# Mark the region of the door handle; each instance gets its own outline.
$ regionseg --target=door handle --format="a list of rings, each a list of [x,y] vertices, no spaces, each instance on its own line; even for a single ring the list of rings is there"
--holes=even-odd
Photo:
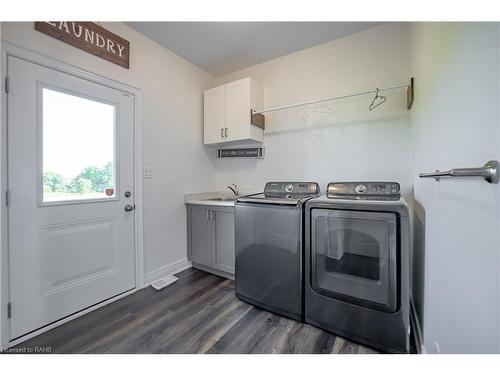
[[[498,183],[498,162],[493,160],[494,161],[488,161],[483,167],[473,168],[458,168],[452,169],[445,171],[441,171],[437,170],[433,173],[420,173],[419,176],[421,178],[433,178],[437,181],[439,181],[441,177],[453,177],[451,178],[460,177],[465,178],[478,177],[482,178],[490,183]]]
[[[127,212],[133,211],[134,209],[134,207],[132,205],[128,204],[124,207],[124,210]]]
[[[221,138],[224,138],[224,128],[221,128]]]
[[[225,138],[229,137],[228,136],[228,128],[225,128]]]

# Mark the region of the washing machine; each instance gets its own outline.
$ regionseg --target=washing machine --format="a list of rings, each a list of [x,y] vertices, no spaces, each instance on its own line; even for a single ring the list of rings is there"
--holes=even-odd
[[[304,205],[307,200],[319,195],[319,185],[314,182],[269,182],[265,185],[264,192],[238,198],[235,207],[235,289],[237,297],[256,306],[299,321],[303,321],[303,223]]]
[[[366,345],[388,352],[407,353],[410,346],[410,307],[409,274],[410,270],[409,217],[407,204],[400,194],[400,185],[395,182],[337,182],[328,184],[327,195],[308,200],[305,205],[305,262],[304,299],[305,321],[311,324]]]

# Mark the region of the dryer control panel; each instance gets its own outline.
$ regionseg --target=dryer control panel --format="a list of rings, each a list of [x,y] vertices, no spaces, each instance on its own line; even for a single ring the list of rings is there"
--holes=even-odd
[[[396,182],[333,182],[328,184],[327,193],[328,198],[359,199],[366,197],[366,199],[389,199],[387,200],[399,199],[400,195],[400,185]]]

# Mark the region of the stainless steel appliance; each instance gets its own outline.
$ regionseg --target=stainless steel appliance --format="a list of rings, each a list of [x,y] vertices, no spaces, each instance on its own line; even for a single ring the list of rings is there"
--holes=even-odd
[[[389,352],[409,352],[409,223],[407,203],[400,196],[400,184],[392,182],[344,182],[328,184],[327,195],[309,200],[305,206],[305,321],[340,335]]]
[[[304,204],[307,200],[320,194],[319,185],[313,182],[268,182],[263,193],[238,198],[235,205],[235,276],[236,294],[238,298],[267,310],[298,320],[303,320],[303,285],[302,281],[303,255],[303,212]]]

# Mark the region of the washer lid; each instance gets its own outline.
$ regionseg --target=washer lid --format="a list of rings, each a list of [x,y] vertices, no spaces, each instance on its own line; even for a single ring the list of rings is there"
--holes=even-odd
[[[241,197],[237,198],[237,203],[252,203],[269,204],[292,205],[298,205],[304,198],[304,196],[299,196],[289,195],[280,197],[267,195],[264,193],[255,194]]]

